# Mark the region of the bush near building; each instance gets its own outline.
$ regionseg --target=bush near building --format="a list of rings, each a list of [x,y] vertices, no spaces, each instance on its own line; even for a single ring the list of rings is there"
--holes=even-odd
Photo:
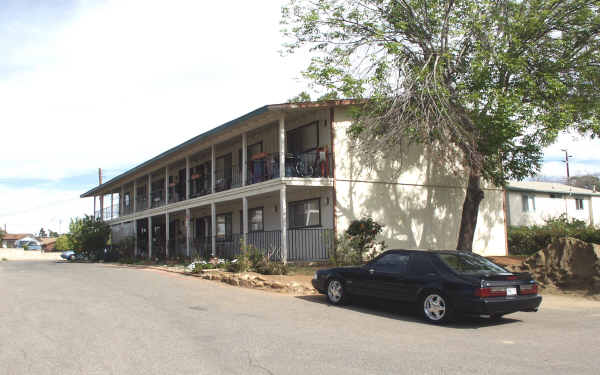
[[[588,225],[583,221],[573,219],[568,220],[564,214],[559,217],[546,220],[545,225],[521,226],[513,226],[508,228],[508,240],[509,254],[514,255],[530,255],[548,246],[554,239],[562,237],[571,237],[576,238],[585,242],[600,244],[600,230]]]

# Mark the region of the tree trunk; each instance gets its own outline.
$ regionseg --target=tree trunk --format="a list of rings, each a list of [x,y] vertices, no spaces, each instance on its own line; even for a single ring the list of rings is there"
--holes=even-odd
[[[484,197],[484,193],[480,186],[481,178],[480,173],[471,169],[469,177],[467,189],[463,207],[460,227],[457,246],[457,250],[461,250],[472,251],[474,236],[478,215],[479,206]]]

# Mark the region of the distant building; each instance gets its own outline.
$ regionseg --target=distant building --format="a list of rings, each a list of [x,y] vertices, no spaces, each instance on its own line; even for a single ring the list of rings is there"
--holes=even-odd
[[[519,226],[542,224],[548,219],[558,217],[564,214],[569,220],[574,219],[581,220],[590,225],[600,226],[600,193],[590,190],[552,182],[509,182],[506,188],[506,193],[508,225]]]
[[[48,252],[55,251],[55,249],[57,238],[51,237],[47,238],[44,238],[40,240],[42,248],[43,251]]]
[[[31,238],[36,241],[38,240],[34,238],[32,234],[16,234],[6,233],[3,238],[1,243],[1,247],[4,248],[13,248],[18,247],[19,243],[18,242],[22,240],[27,238]]]

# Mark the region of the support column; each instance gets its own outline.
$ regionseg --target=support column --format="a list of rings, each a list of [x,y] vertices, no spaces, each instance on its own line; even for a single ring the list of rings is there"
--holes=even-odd
[[[245,197],[242,197],[243,208],[242,212],[243,212],[242,218],[243,222],[243,234],[244,242],[247,243],[248,223],[248,208],[247,197],[243,196]]]
[[[132,194],[133,200],[133,213],[135,214],[137,211],[137,202],[136,204],[137,198],[137,178],[133,183],[133,190]]]
[[[213,257],[216,256],[216,210],[215,203],[211,201],[211,235],[212,255]]]
[[[124,211],[124,185],[121,185],[120,193],[119,198],[119,217],[122,216],[122,215]]]
[[[148,217],[148,255],[149,259],[152,259],[152,217]]]
[[[185,214],[185,220],[186,240],[186,252],[188,258],[190,255],[190,218],[190,209],[186,207]]]
[[[281,255],[283,263],[287,263],[288,252],[287,233],[287,204],[286,185],[282,185],[280,191],[280,214],[281,236]]]
[[[211,145],[211,193],[215,194],[215,167],[216,163],[215,158],[215,144]]]
[[[103,222],[104,220],[104,194],[103,192],[100,196],[100,218]]]
[[[283,115],[279,120],[279,174],[280,178],[285,176],[285,121]]]
[[[165,168],[165,180],[164,184],[165,190],[164,194],[165,200],[165,207],[169,202],[169,171],[168,164]]]
[[[186,164],[186,179],[185,198],[186,200],[190,199],[190,165],[189,156],[186,156],[185,162]],[[189,250],[188,252],[188,257],[189,255]]]
[[[245,131],[242,135],[242,186],[246,186],[247,176],[247,163],[248,165],[247,156],[247,134]]]
[[[94,202],[93,203],[94,206],[93,211],[93,215],[92,215],[94,218],[95,220],[96,216],[96,199],[97,201],[95,194],[93,197]]]
[[[148,177],[148,181],[147,198],[147,209],[150,209],[151,207],[151,193],[152,179],[152,175],[153,174],[149,173]]]
[[[135,218],[135,213],[134,216],[133,222],[134,230],[133,228],[134,236],[134,256],[137,257],[138,253],[138,240],[137,225],[137,221]]]
[[[167,211],[165,214],[165,224],[166,222],[165,231],[165,254],[168,259],[169,256],[169,251],[170,231],[169,214]]]
[[[110,214],[111,212],[110,218],[111,220],[114,219],[114,194],[112,191],[110,197],[111,197],[111,201]]]

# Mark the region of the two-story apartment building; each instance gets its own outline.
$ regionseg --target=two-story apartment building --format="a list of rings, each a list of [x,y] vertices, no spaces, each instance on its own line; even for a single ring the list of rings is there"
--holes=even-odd
[[[574,219],[583,221],[589,225],[600,226],[600,193],[590,190],[553,182],[518,182],[511,182],[506,186],[507,196],[507,209],[508,225],[515,226],[543,225],[545,220],[563,215],[569,220]]]
[[[113,230],[113,243],[131,236],[135,242],[135,251],[143,256],[198,255],[234,256],[239,250],[240,239],[274,252],[286,261],[327,259],[335,236],[343,232],[352,220],[369,215],[386,227],[382,236],[389,248],[452,249],[456,245],[466,181],[433,165],[427,151],[413,147],[402,154],[376,160],[370,155],[355,153],[346,131],[352,120],[349,110],[354,102],[346,100],[333,101],[267,105],[191,139],[153,158],[85,193],[81,197],[94,197],[95,212],[97,201],[105,202],[96,213],[109,222]],[[504,255],[506,251],[505,214],[502,189],[492,187],[485,190],[486,197],[481,206],[474,247],[477,252],[488,255]]]

